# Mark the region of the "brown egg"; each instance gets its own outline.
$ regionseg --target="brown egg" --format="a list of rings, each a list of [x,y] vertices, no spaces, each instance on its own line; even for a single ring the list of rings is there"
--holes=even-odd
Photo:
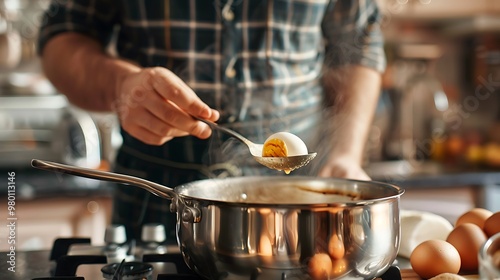
[[[460,225],[464,223],[471,223],[475,224],[481,228],[482,230],[486,219],[487,219],[494,213],[486,209],[480,208],[475,208],[461,215],[457,220],[455,224],[455,227]]]
[[[310,260],[308,264],[308,270],[309,274],[313,280],[324,280],[329,279],[330,274],[332,270],[332,262],[328,254],[324,253],[316,253]]]
[[[474,224],[470,223],[464,223],[454,228],[447,237],[446,241],[453,245],[456,248],[460,255],[461,261],[461,271],[473,272],[477,271],[478,267],[478,255],[479,249],[482,245],[487,239],[485,234],[480,227]]]
[[[347,268],[347,261],[344,259],[340,259],[336,260],[332,260],[332,264],[331,277],[337,277],[342,275],[346,272]]]
[[[344,245],[342,241],[335,233],[334,235],[332,235],[329,241],[328,248],[328,252],[331,258],[335,260],[338,260],[343,258],[345,253],[345,250]]]
[[[495,234],[500,232],[500,212],[496,212],[488,218],[485,222],[483,229],[487,236],[490,237],[494,235]]]
[[[413,269],[420,277],[428,279],[443,273],[459,273],[461,263],[460,256],[456,248],[449,243],[443,240],[428,240],[419,244],[412,252],[410,256],[410,263]]]

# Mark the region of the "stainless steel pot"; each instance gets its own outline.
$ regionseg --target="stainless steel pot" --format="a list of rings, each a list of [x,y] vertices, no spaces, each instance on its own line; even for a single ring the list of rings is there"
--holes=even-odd
[[[399,200],[404,191],[396,186],[374,182],[339,179],[291,176],[269,177],[241,177],[196,181],[173,189],[136,177],[75,167],[33,159],[32,165],[37,168],[97,179],[117,182],[138,186],[159,196],[172,200],[171,207],[177,214],[177,232],[178,242],[186,264],[200,275],[208,279],[369,279],[382,275],[395,260],[399,246],[400,229]]]

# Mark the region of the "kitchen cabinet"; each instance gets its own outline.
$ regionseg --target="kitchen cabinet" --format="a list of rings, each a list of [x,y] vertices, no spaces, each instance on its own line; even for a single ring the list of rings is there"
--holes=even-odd
[[[500,1],[494,0],[416,0],[378,0],[380,6],[386,17],[398,19],[413,20],[432,20],[453,19],[473,17],[487,15],[500,15]]]
[[[50,249],[54,240],[59,237],[90,237],[93,243],[102,245],[105,228],[110,222],[112,202],[110,197],[104,196],[86,196],[84,197],[64,197],[40,198],[29,200],[20,200],[16,201],[16,250],[31,250]],[[7,251],[9,245],[7,244],[6,239],[9,233],[7,227],[5,226],[0,228],[0,251]],[[0,219],[7,222],[7,211],[0,211]],[[7,205],[5,202],[0,205]]]

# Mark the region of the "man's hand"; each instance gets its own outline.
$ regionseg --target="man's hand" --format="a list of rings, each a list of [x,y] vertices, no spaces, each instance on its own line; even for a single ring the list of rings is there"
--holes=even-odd
[[[200,138],[210,137],[211,129],[204,123],[194,120],[193,116],[216,122],[220,114],[201,101],[195,93],[177,76],[165,68],[142,68],[128,61],[113,57],[105,53],[104,48],[99,42],[92,38],[76,32],[65,32],[54,37],[45,46],[42,53],[42,63],[45,74],[60,92],[64,93],[73,104],[87,110],[94,111],[117,112],[123,127],[128,133],[147,144],[160,145],[173,138],[190,134]]]
[[[344,158],[336,158],[327,162],[320,171],[318,175],[321,177],[335,177],[351,179],[360,180],[370,180],[370,178],[357,162],[348,157]]]
[[[211,130],[208,125],[194,119],[193,116],[213,121],[219,119],[219,113],[201,101],[198,97],[183,81],[166,68],[156,67],[143,69],[140,71],[126,75],[119,82],[117,88],[115,109],[120,119],[123,129],[136,138],[148,144],[155,145],[160,145],[175,137],[191,135],[204,139],[211,135]]]

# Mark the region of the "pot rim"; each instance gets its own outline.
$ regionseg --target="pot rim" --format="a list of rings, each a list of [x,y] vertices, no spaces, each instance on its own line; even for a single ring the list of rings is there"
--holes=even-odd
[[[404,194],[405,190],[398,186],[389,183],[377,181],[370,181],[350,179],[336,178],[326,178],[311,176],[274,176],[245,176],[221,178],[203,179],[190,182],[180,185],[174,188],[175,194],[184,200],[191,200],[202,201],[206,204],[222,205],[242,207],[269,208],[309,208],[342,207],[351,207],[364,206],[392,200],[398,200]],[[387,190],[392,190],[393,194],[381,197],[366,199],[360,199],[352,201],[332,202],[324,203],[280,203],[229,201],[224,199],[210,198],[187,194],[191,189],[203,184],[209,184],[213,185],[235,181],[244,180],[248,182],[250,180],[257,182],[264,180],[268,181],[271,180],[281,181],[283,178],[290,179],[297,181],[313,180],[321,182],[341,182],[346,183],[378,186]],[[292,182],[295,186],[300,183]]]

